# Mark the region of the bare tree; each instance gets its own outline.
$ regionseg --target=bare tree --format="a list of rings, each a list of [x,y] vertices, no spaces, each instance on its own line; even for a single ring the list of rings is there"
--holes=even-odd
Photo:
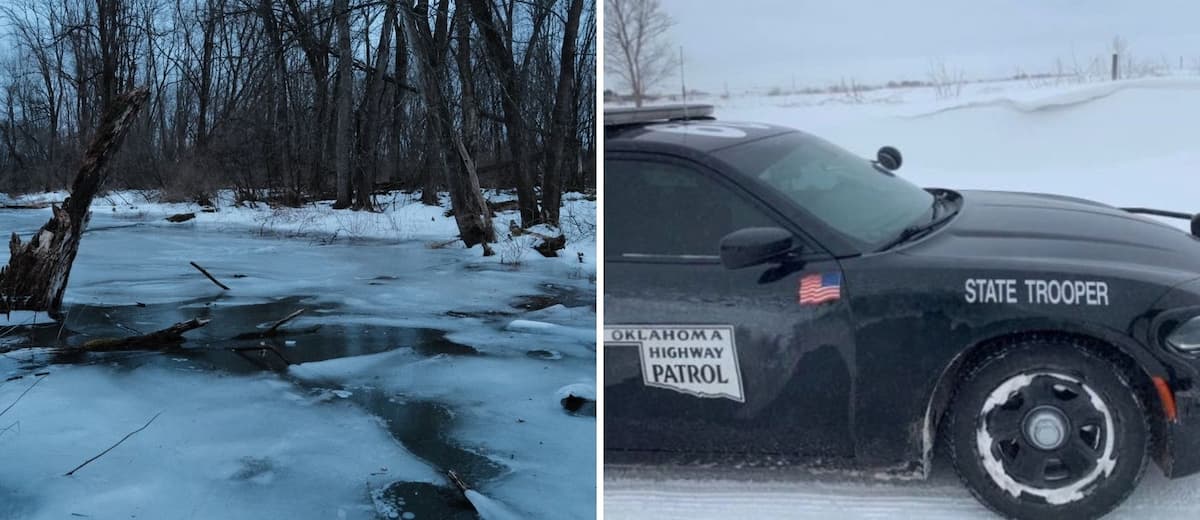
[[[527,149],[530,142],[522,109],[524,93],[523,87],[511,45],[506,43],[492,11],[492,2],[488,0],[468,0],[472,14],[481,33],[490,65],[501,86],[501,102],[509,147],[514,167],[519,208],[523,227],[533,226],[539,217],[538,204],[534,190],[530,163]],[[534,22],[533,37],[538,37],[540,22]]]
[[[582,10],[582,0],[570,0],[560,57],[560,68],[553,115],[553,122],[548,146],[549,150],[549,159],[543,182],[543,220],[548,223],[557,226],[559,222],[559,213],[564,164],[565,144],[574,114],[576,43]]]
[[[139,84],[148,87],[146,106],[131,126],[122,153],[113,157],[111,188],[158,189],[166,201],[211,203],[218,190],[233,190],[237,203],[297,205],[334,198],[336,208],[371,209],[378,190],[420,190],[422,202],[439,205],[446,190],[466,243],[493,241],[492,217],[481,187],[514,191],[518,197],[522,225],[556,221],[562,190],[594,188],[596,56],[595,1],[583,0],[0,0],[0,39],[11,45],[0,67],[0,192],[65,188],[70,181],[71,163],[82,154],[115,95]]]
[[[429,122],[435,134],[451,144],[460,161],[464,174],[460,175],[447,167],[442,168],[446,171],[455,216],[462,240],[469,247],[482,243],[485,255],[491,255],[492,251],[487,244],[495,241],[495,232],[488,216],[489,212],[480,190],[474,162],[462,142],[461,136],[451,127],[452,118],[448,101],[439,86],[444,82],[442,68],[434,66],[433,51],[434,35],[430,32],[426,16],[428,5],[427,0],[419,0],[417,5],[403,15],[420,69],[422,88],[429,113]],[[445,154],[435,154],[435,161],[445,161]],[[442,12],[437,16],[444,17],[446,13]]]
[[[667,31],[675,22],[662,10],[659,0],[605,0],[605,72],[614,76],[629,87],[636,105],[640,107],[649,91],[675,72],[676,58],[666,38]]]
[[[337,0],[334,6],[337,29],[338,65],[337,111],[336,122],[336,200],[333,208],[345,208],[351,206],[351,156],[353,148],[352,137],[351,107],[353,102],[353,88],[351,42],[348,0]]]

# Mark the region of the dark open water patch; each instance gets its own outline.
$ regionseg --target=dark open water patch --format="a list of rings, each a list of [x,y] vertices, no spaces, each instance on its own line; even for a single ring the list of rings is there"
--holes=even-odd
[[[594,304],[594,297],[590,293],[585,294],[578,288],[550,283],[544,283],[539,286],[543,292],[539,294],[519,296],[511,300],[509,306],[526,311],[534,311],[544,309],[556,305],[561,304],[567,307],[574,307],[585,306]]]
[[[375,499],[385,505],[382,509],[390,509],[397,514],[394,518],[403,519],[412,518],[416,520],[428,519],[451,520],[476,520],[480,518],[466,498],[456,489],[420,482],[396,482],[381,491]],[[404,514],[409,513],[415,516],[408,517]],[[383,517],[390,519],[394,517]]]
[[[447,339],[444,331],[430,328],[345,324],[325,324],[314,326],[302,323],[304,316],[281,327],[282,334],[271,338],[233,339],[240,334],[265,331],[275,322],[301,307],[312,315],[328,314],[337,308],[327,303],[317,303],[306,297],[296,296],[265,302],[231,305],[205,299],[165,304],[116,306],[74,305],[68,309],[67,327],[55,325],[22,329],[16,342],[65,348],[51,362],[72,363],[128,358],[130,353],[95,354],[73,350],[88,341],[99,338],[122,337],[152,332],[191,318],[211,319],[210,325],[185,333],[187,341],[178,348],[169,350],[172,355],[190,359],[203,366],[235,373],[248,373],[262,370],[285,371],[288,365],[379,353],[407,347],[422,355],[478,355],[476,348]]]
[[[464,449],[445,435],[453,427],[453,414],[449,408],[439,403],[426,401],[405,401],[377,390],[356,390],[350,399],[384,420],[391,435],[417,456],[444,470],[453,470],[468,483],[480,482],[499,476],[505,469],[483,455]]]
[[[230,339],[241,333],[263,330],[298,308],[329,311],[335,308],[300,296],[235,306],[208,299],[179,303],[118,306],[73,305],[69,310],[68,329],[57,325],[21,329],[26,336],[16,342],[62,347],[57,355],[32,357],[26,369],[30,374],[52,363],[82,364],[104,363],[117,372],[132,371],[144,365],[176,366],[182,358],[195,368],[247,375],[270,370],[311,393],[329,392],[323,385],[297,380],[287,375],[288,365],[386,352],[400,348],[412,348],[418,355],[480,355],[475,348],[449,340],[445,332],[437,329],[349,324],[327,324],[307,333],[269,338],[240,340]],[[476,484],[498,477],[506,469],[480,453],[464,448],[448,435],[453,426],[454,414],[450,407],[437,402],[411,401],[376,390],[354,388],[349,399],[366,412],[383,419],[389,433],[415,455],[441,471],[453,470],[469,483]],[[477,514],[457,489],[424,483],[395,482],[374,498],[398,510],[415,514],[417,519],[478,519]],[[194,317],[214,320],[208,326],[185,333],[188,340],[180,347],[163,351],[91,353],[75,348],[89,340],[104,337],[120,337],[151,332]],[[309,325],[293,322],[283,325],[284,330],[310,329]]]

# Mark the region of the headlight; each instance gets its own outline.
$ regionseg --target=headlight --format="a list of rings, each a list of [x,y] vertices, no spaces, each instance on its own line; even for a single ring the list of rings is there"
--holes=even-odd
[[[1200,317],[1193,317],[1180,325],[1167,336],[1166,341],[1169,345],[1178,350],[1190,353],[1200,353]]]

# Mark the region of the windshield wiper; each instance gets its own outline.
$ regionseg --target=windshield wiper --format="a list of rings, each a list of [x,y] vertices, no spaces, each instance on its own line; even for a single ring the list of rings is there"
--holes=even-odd
[[[902,230],[900,234],[877,250],[877,252],[888,250],[898,245],[912,240],[928,233],[947,221],[956,214],[957,210],[951,211],[944,211],[943,215],[939,216],[939,209],[946,209],[942,207],[946,199],[940,194],[935,196],[931,209],[931,217],[928,222],[909,226]]]

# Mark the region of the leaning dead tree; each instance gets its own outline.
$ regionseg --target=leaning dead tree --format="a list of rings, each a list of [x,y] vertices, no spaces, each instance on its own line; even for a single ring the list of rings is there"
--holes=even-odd
[[[440,163],[440,169],[446,172],[455,219],[463,242],[468,248],[481,243],[485,257],[494,254],[488,242],[495,242],[495,232],[481,191],[475,164],[460,135],[451,125],[451,105],[441,87],[446,82],[443,71],[434,55],[433,46],[434,37],[427,24],[428,0],[422,0],[415,6],[406,8],[403,19],[419,65],[421,86],[429,114],[428,121],[432,134],[444,139],[452,147],[451,154],[457,158],[461,170],[450,168],[445,154],[436,154],[434,160]],[[443,8],[441,16],[445,16]]]
[[[72,184],[70,195],[61,206],[52,206],[53,216],[27,243],[23,243],[15,232],[11,235],[10,244],[11,257],[7,266],[0,270],[0,312],[19,310],[44,311],[56,319],[61,319],[61,304],[72,264],[77,254],[80,240],[90,216],[89,208],[94,197],[107,177],[109,165],[138,113],[148,99],[148,89],[141,88],[116,97],[85,154]]]

